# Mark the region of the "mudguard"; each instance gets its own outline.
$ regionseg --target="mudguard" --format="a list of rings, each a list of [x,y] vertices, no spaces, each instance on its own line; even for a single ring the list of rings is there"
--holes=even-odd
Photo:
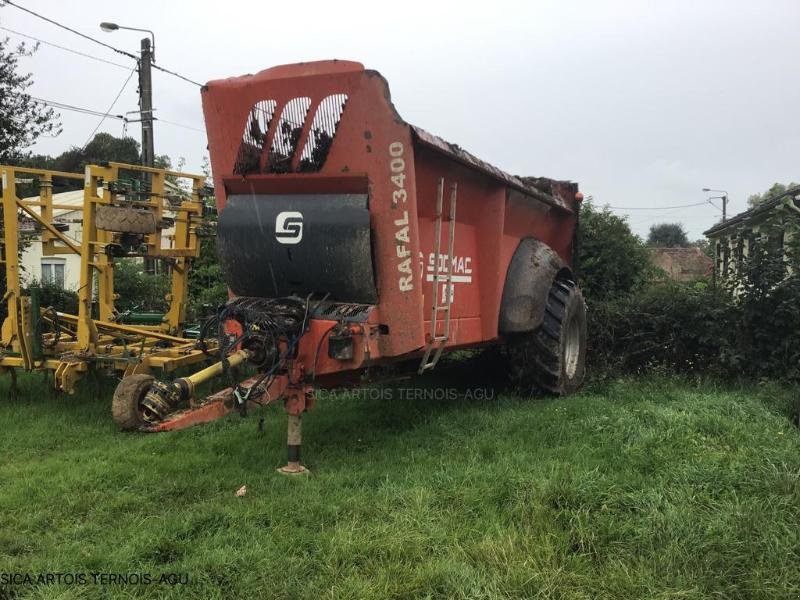
[[[519,333],[533,330],[540,325],[543,319],[548,293],[559,272],[570,273],[569,268],[553,249],[546,244],[533,238],[526,238],[521,240],[510,262],[505,281],[501,303],[499,319],[499,332],[504,333]]]

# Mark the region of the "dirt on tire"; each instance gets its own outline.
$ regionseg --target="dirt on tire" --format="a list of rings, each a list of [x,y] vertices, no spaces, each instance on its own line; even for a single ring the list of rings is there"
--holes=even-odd
[[[152,376],[147,374],[134,374],[123,379],[115,390],[112,402],[112,418],[120,429],[126,431],[140,429],[148,424],[143,418],[138,404],[156,379]]]

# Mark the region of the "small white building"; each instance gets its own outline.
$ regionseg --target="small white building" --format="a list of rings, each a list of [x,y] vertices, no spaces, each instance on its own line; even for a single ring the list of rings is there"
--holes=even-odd
[[[27,238],[28,244],[21,256],[21,278],[23,286],[35,281],[50,282],[76,292],[80,285],[80,256],[72,253],[55,256],[42,256],[41,234],[27,234],[21,226],[21,234]],[[55,223],[61,223],[69,227],[61,233],[80,245],[82,233],[82,212],[84,200],[84,189],[64,192],[53,195],[53,204],[76,207],[72,209],[53,209]],[[24,199],[30,201],[38,201],[38,196]],[[39,214],[39,207],[32,207]]]

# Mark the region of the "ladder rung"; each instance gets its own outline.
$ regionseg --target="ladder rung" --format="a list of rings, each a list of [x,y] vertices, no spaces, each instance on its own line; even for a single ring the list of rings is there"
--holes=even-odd
[[[441,251],[441,228],[443,215],[444,177],[440,177],[438,181],[435,224],[434,231],[434,247],[435,263],[438,267],[441,262],[441,258],[446,257],[448,268],[446,273],[440,273],[437,267],[430,280],[433,284],[431,336],[429,340],[418,373],[422,372],[435,367],[450,337],[450,326],[453,287],[452,260],[454,245],[457,185],[453,183],[450,187],[450,197],[447,244],[447,254],[443,255]],[[446,298],[440,306],[439,301],[439,289],[441,284],[445,284],[447,288]],[[440,321],[444,329],[444,334],[438,335],[437,331]],[[443,314],[442,319],[437,316]]]

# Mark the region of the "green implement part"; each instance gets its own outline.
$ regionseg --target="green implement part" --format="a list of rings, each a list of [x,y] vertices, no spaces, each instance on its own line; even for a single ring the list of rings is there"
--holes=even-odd
[[[140,313],[131,313],[123,316],[118,322],[135,325],[158,325],[162,323],[164,318],[164,313],[146,312],[142,312]]]

